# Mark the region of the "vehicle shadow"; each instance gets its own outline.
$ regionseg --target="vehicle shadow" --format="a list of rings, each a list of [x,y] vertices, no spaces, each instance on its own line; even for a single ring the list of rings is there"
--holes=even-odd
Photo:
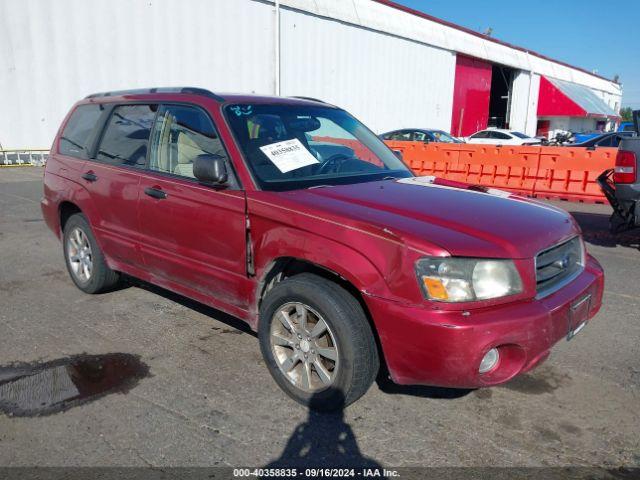
[[[314,394],[311,400],[310,407],[306,421],[296,426],[289,438],[281,455],[264,467],[265,469],[308,468],[360,468],[382,469],[381,465],[375,460],[365,456],[360,449],[351,426],[344,419],[344,401],[343,396],[338,410],[330,413],[321,413],[313,409],[321,406],[322,398]]]
[[[583,237],[585,241],[591,244],[599,246],[612,248],[617,246],[621,246],[640,250],[640,229],[636,229],[616,234],[611,233],[609,229],[609,215],[583,212],[570,212],[580,226],[583,232]]]
[[[160,296],[166,299],[179,304],[199,313],[215,319],[241,332],[257,337],[257,333],[253,331],[247,323],[238,318],[219,310],[163,288],[132,277],[126,276],[123,280],[123,288],[132,287],[139,288]]]
[[[453,400],[464,397],[476,390],[472,389],[462,389],[430,386],[414,385],[401,385],[394,383],[381,368],[381,372],[376,379],[376,383],[381,391],[387,394],[398,394],[433,399],[442,399]]]

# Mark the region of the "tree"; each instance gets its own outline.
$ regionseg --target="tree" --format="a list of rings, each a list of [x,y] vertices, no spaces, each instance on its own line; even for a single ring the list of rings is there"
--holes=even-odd
[[[620,115],[622,119],[622,121],[631,121],[633,120],[632,113],[632,108],[630,107],[622,107],[620,111]]]

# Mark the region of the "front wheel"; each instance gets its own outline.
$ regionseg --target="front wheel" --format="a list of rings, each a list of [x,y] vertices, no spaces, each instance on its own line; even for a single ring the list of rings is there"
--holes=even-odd
[[[344,408],[364,395],[374,380],[379,368],[379,360],[374,337],[362,307],[352,295],[338,285],[316,275],[304,273],[287,279],[276,285],[266,296],[260,307],[259,336],[262,353],[271,374],[280,387],[296,401],[317,410],[328,411]]]

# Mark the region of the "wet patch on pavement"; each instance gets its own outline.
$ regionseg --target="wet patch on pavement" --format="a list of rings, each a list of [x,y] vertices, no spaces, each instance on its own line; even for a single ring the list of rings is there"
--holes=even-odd
[[[138,356],[124,353],[111,353],[103,355],[79,355],[55,360],[47,363],[15,364],[0,368],[0,411],[10,416],[23,417],[43,416],[65,411],[70,408],[90,402],[112,393],[125,393],[137,385],[140,380],[150,375],[149,368]]]

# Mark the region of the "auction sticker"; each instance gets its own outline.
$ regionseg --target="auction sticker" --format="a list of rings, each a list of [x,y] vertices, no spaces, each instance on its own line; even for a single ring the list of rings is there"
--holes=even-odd
[[[304,146],[297,138],[285,141],[267,145],[260,147],[260,149],[281,172],[285,173],[310,165],[320,163]]]

